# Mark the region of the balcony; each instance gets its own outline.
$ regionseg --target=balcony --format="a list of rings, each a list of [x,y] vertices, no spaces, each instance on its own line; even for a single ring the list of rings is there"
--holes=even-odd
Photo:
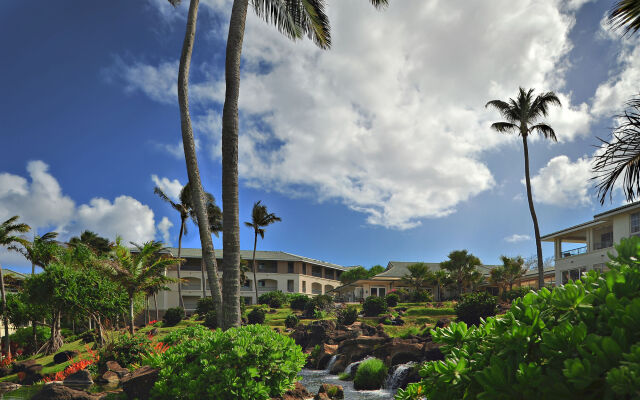
[[[585,246],[561,252],[561,258],[564,258],[587,253],[587,247],[585,244]]]
[[[598,250],[608,248],[613,247],[613,242],[612,240],[610,241],[606,241],[594,243],[594,250]]]

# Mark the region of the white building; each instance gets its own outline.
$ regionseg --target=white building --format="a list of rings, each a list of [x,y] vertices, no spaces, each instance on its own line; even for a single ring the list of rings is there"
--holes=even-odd
[[[640,202],[635,202],[606,212],[595,215],[592,221],[582,223],[542,237],[543,241],[554,242],[555,267],[556,275],[555,280],[558,285],[563,284],[570,280],[577,280],[583,272],[594,269],[603,270],[609,260],[607,253],[616,254],[613,246],[622,239],[632,236],[640,236]]]

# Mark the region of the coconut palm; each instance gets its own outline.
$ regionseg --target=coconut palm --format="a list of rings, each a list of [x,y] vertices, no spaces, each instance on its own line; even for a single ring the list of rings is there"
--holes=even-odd
[[[277,217],[274,213],[269,213],[266,205],[262,204],[260,200],[254,203],[252,210],[252,222],[245,222],[245,226],[254,229],[254,243],[252,267],[253,269],[254,285],[256,297],[256,305],[258,300],[258,293],[256,273],[256,256],[257,238],[259,234],[262,239],[264,239],[265,230],[264,228],[276,222],[281,221],[281,218]]]
[[[640,28],[640,1],[636,0],[621,0],[614,6],[607,19],[614,29],[622,28],[625,35],[629,33],[635,34]]]
[[[68,244],[73,247],[83,243],[85,245],[95,252],[98,256],[102,256],[110,252],[113,246],[113,244],[106,238],[100,236],[94,232],[86,230],[81,233],[80,237],[73,237],[69,240]]]
[[[505,284],[509,286],[509,290],[512,290],[513,286],[527,271],[524,260],[521,256],[513,257],[501,256],[500,258],[503,264],[502,269],[503,267],[504,280]]]
[[[56,251],[59,247],[58,242],[54,239],[58,236],[58,232],[48,232],[41,236],[35,235],[33,241],[24,243],[21,247],[12,248],[22,254],[27,260],[31,262],[32,268],[32,274],[35,274],[35,267],[38,266],[44,268],[48,263],[52,261],[55,256]]]
[[[16,234],[25,233],[31,229],[29,225],[22,223],[18,223],[19,216],[13,216],[0,224],[0,247],[14,248],[15,244],[20,244],[26,247],[29,242]],[[9,335],[9,322],[7,313],[5,287],[2,267],[0,264],[0,287],[2,299],[2,308],[4,331],[4,340],[3,344],[5,353],[7,358],[11,358]]]
[[[408,286],[412,288],[417,292],[423,289],[425,285],[432,283],[434,278],[433,273],[429,270],[429,266],[424,263],[415,263],[407,267],[409,273],[404,275],[401,279]]]
[[[547,123],[535,123],[541,117],[547,117],[550,105],[556,105],[561,106],[561,102],[554,92],[545,92],[533,98],[533,88],[526,91],[520,87],[516,99],[510,98],[509,101],[495,100],[489,101],[485,107],[492,107],[498,110],[506,121],[492,123],[491,128],[501,133],[516,132],[522,137],[525,165],[525,177],[528,203],[534,226],[538,264],[538,271],[539,287],[544,287],[543,268],[543,260],[539,228],[533,202],[530,179],[528,146],[527,139],[530,134],[537,132],[547,139],[558,141],[554,131]]]
[[[472,278],[472,274],[481,263],[480,259],[467,251],[468,250],[458,250],[456,251],[452,251],[448,256],[449,260],[440,263],[440,267],[448,272],[448,274],[453,282],[456,286],[458,297],[462,294],[463,289],[467,283],[469,283]]]
[[[137,248],[133,252],[121,243],[121,239],[117,237],[112,259],[103,265],[112,276],[114,280],[119,283],[127,293],[129,300],[130,333],[134,335],[134,299],[137,294],[147,292],[150,288],[159,287],[176,280],[163,274],[165,270],[170,265],[180,264],[181,260],[171,257],[169,251],[164,246],[162,242],[150,241],[140,245],[132,243]]]

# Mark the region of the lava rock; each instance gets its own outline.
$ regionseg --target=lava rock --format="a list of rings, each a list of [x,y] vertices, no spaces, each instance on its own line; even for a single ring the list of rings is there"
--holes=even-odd
[[[63,351],[58,353],[54,355],[53,360],[54,364],[60,364],[68,361],[79,355],[79,351],[68,350],[70,351]]]
[[[151,390],[158,378],[159,370],[148,366],[143,366],[121,380],[122,387],[128,399],[147,399]]]
[[[91,374],[86,370],[80,370],[70,375],[64,379],[64,385],[71,386],[89,386],[93,384],[93,379],[92,381]]]
[[[100,395],[93,395],[83,391],[74,389],[58,384],[51,384],[46,386],[32,397],[31,400],[98,400],[103,397]]]

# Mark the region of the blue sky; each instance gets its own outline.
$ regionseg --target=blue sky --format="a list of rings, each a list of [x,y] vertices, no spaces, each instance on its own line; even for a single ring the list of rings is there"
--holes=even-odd
[[[516,138],[502,137],[487,128],[499,115],[483,108],[487,100],[515,95],[518,85],[559,92],[564,105],[548,118],[561,142],[531,141],[530,154],[537,213],[543,234],[591,219],[594,214],[622,203],[618,194],[602,208],[597,202],[590,183],[589,160],[599,137],[608,137],[613,116],[637,90],[640,73],[640,48],[636,40],[602,28],[601,20],[613,1],[568,0],[463,2],[392,0],[389,9],[377,12],[365,2],[328,1],[334,44],[332,51],[319,51],[308,41],[291,42],[250,13],[245,40],[241,90],[240,221],[248,221],[253,201],[261,200],[284,221],[269,227],[259,249],[285,251],[345,265],[385,265],[390,260],[441,262],[451,250],[467,248],[487,264],[498,262],[500,254],[529,256],[535,253],[532,224],[524,196],[522,144]],[[152,193],[157,183],[170,192],[186,182],[185,162],[180,158],[180,126],[175,87],[177,64],[184,32],[185,4],[174,10],[163,0],[95,2],[43,2],[37,5],[9,0],[0,2],[0,45],[5,55],[0,65],[0,123],[4,151],[0,163],[0,220],[18,213],[41,232],[58,229],[65,239],[88,228],[113,238],[117,233],[129,240],[168,240],[177,246],[178,215]],[[225,41],[230,0],[202,1],[192,67],[191,102],[204,187],[220,201],[220,121]],[[26,261],[3,251],[0,261],[7,268],[26,268]],[[241,226],[241,248],[250,249],[254,240],[250,230]],[[200,246],[194,226],[182,242],[187,248]],[[551,245],[544,245],[545,256],[552,256]]]

